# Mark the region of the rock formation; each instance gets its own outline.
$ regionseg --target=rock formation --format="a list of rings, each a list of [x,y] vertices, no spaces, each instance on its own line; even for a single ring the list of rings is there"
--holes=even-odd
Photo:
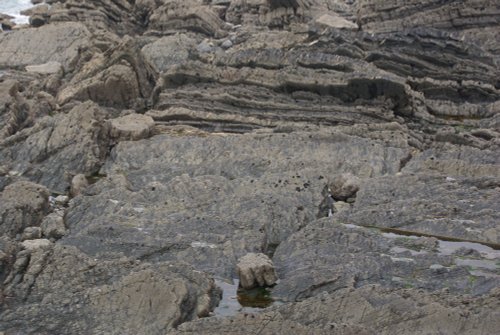
[[[29,27],[17,27],[4,15],[0,20],[0,83],[0,333],[9,334],[332,334],[491,334],[500,329],[500,221],[500,14],[497,1],[377,0],[91,0],[50,0],[26,13],[31,16]],[[249,253],[267,255],[274,265],[278,283],[265,291],[277,302],[270,308],[235,311],[232,316],[213,317],[220,300],[229,298],[217,285],[238,278],[237,261]]]
[[[256,287],[270,286],[276,284],[277,278],[274,266],[271,260],[267,255],[263,254],[249,253],[240,259],[237,264],[237,270],[240,286],[246,289],[250,289]]]

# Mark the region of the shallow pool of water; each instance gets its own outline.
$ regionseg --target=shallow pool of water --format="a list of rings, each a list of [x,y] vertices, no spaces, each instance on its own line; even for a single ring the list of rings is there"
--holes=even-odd
[[[265,288],[258,288],[247,290],[240,288],[238,279],[233,279],[232,283],[220,280],[216,280],[216,285],[222,289],[223,295],[218,307],[214,311],[214,315],[220,317],[232,316],[240,312],[257,312],[264,308],[269,307],[278,303],[273,300],[270,289]]]

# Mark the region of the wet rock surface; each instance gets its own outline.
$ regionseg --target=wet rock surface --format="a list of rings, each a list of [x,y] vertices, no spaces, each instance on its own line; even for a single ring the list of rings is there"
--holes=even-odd
[[[0,16],[0,196],[0,333],[15,334],[368,334],[493,334],[499,328],[500,236],[498,205],[500,201],[500,50],[498,5],[493,1],[383,1],[377,0],[187,1],[97,0],[89,2],[52,0],[24,13],[30,16],[30,27],[16,27],[8,16]],[[277,277],[264,284],[277,284],[263,291],[243,291],[247,283],[228,284],[238,277],[238,260],[250,253],[265,254],[274,265]]]

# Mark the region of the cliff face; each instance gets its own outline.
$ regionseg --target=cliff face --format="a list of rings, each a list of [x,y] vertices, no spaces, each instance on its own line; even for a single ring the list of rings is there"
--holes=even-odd
[[[264,0],[201,1],[115,0],[53,1],[31,12],[32,27],[0,32],[0,331],[6,334],[251,334],[458,334],[493,333],[500,328],[500,233],[498,204],[500,200],[500,7],[496,1]],[[277,306],[226,317],[209,317],[222,296],[213,278],[230,282],[236,275],[236,260],[250,252],[262,252],[272,257],[280,282],[271,290]]]

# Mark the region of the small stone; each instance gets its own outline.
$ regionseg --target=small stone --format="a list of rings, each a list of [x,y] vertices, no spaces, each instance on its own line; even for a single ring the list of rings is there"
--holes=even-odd
[[[240,259],[237,265],[237,272],[240,279],[240,284],[242,288],[249,289],[256,287],[270,286],[276,283],[277,277],[274,266],[271,259],[263,253],[249,253]]]
[[[82,193],[85,188],[89,185],[88,181],[85,175],[81,174],[77,174],[79,175],[75,175],[72,179],[70,192],[72,197],[75,197]]]
[[[42,235],[42,231],[40,227],[28,227],[24,229],[22,236],[22,240],[30,240],[37,239],[41,238]]]
[[[151,134],[155,124],[154,120],[150,116],[139,114],[130,114],[110,121],[111,126],[110,129],[110,134],[112,138],[123,140],[138,140],[148,138]]]
[[[60,195],[54,199],[55,204],[63,206],[67,204],[69,202],[69,198],[68,196]]]
[[[359,189],[360,183],[360,179],[352,174],[347,173],[336,176],[332,179],[329,185],[330,190],[332,197],[336,200],[345,201],[350,198],[354,198],[356,194]]]
[[[33,240],[28,240],[24,241],[21,243],[23,248],[29,251],[34,251],[38,249],[46,249],[51,247],[52,243],[52,242],[47,239],[35,239]]]
[[[53,74],[62,72],[62,67],[61,63],[53,61],[42,64],[26,66],[26,71],[31,73],[48,74]]]
[[[212,43],[207,40],[205,40],[201,42],[197,47],[198,52],[203,53],[209,53],[214,51],[214,47]]]
[[[45,217],[41,224],[41,228],[43,236],[47,238],[51,238],[58,239],[66,234],[66,228],[64,222],[63,216],[53,213]]]

